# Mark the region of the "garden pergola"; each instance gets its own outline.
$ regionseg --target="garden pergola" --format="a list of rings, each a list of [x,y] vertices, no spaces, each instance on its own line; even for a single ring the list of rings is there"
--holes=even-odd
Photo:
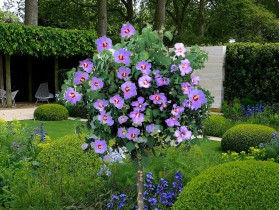
[[[7,107],[12,107],[11,86],[11,56],[18,55],[25,55],[31,57],[54,57],[55,60],[54,65],[54,74],[55,92],[59,91],[58,82],[58,71],[59,67],[58,58],[76,56],[78,55],[83,56],[92,56],[96,51],[94,41],[97,37],[96,33],[92,31],[78,30],[69,30],[37,26],[29,26],[21,24],[13,24],[1,23],[0,28],[0,88],[4,89],[4,84],[6,85],[7,103]],[[28,99],[32,100],[32,77],[32,64],[31,59],[28,62]]]

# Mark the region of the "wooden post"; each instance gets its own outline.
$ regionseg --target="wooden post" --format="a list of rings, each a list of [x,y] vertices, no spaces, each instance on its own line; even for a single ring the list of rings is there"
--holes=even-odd
[[[10,55],[5,55],[5,65],[6,69],[5,67],[6,75],[6,91],[7,103],[7,107],[10,108],[12,107],[12,103],[11,88],[11,73],[10,62],[11,58]]]
[[[4,69],[3,62],[3,57],[4,56],[0,55],[0,89],[4,89],[4,70],[3,67]]]
[[[55,87],[55,94],[58,93],[59,89],[58,78],[59,62],[57,57],[55,57],[54,72]]]
[[[32,57],[28,56],[28,101],[31,102],[32,102],[33,97],[32,82]]]

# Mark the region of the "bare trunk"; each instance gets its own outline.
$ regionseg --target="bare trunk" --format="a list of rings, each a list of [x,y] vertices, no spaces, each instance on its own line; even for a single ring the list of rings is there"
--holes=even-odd
[[[10,62],[11,58],[10,55],[5,55],[5,65],[6,69],[5,67],[6,73],[6,91],[7,107],[10,108],[12,107],[12,103],[11,88],[11,81]]]
[[[4,89],[4,70],[3,67],[4,69],[3,61],[3,57],[4,56],[0,55],[0,89]]]
[[[137,198],[138,210],[143,210],[144,208],[144,202],[143,198],[144,188],[143,171],[142,159],[141,154],[138,150],[137,152],[138,165],[137,182],[137,190],[138,194]]]
[[[97,10],[98,18],[97,29],[97,33],[99,37],[106,35],[107,29],[107,1],[105,0],[97,0]]]
[[[126,7],[127,11],[127,19],[131,24],[133,21],[134,16],[133,5],[133,0],[127,0],[127,9]]]
[[[166,0],[157,0],[156,3],[155,16],[155,20],[154,29],[158,31],[159,31],[164,27],[165,21],[166,4]]]
[[[205,21],[204,14],[205,0],[200,0],[199,9],[199,10],[195,23],[195,31],[196,35],[201,37],[202,35],[203,37],[204,31],[204,27]]]
[[[25,0],[25,18],[24,23],[27,25],[38,25],[38,1],[36,0]]]

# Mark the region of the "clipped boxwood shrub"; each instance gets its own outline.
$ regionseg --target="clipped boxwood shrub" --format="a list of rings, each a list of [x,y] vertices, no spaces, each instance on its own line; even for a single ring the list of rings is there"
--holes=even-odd
[[[68,115],[68,111],[64,106],[57,104],[45,104],[37,107],[34,112],[34,117],[36,120],[49,121],[55,121],[64,120],[68,119],[69,113]]]
[[[177,201],[172,208],[172,210],[218,210],[222,209],[231,210],[241,209],[252,210],[260,209],[269,210],[277,210],[279,205],[278,194],[279,194],[278,165],[277,163],[266,161],[258,161],[250,160],[248,161],[239,161],[227,163],[212,167],[203,172],[188,183],[184,188]]]
[[[102,209],[98,207],[98,202],[104,189],[104,184],[101,179],[97,174],[100,170],[102,164],[98,156],[93,152],[84,152],[81,146],[84,142],[85,135],[80,136],[72,134],[60,138],[52,142],[49,147],[43,149],[38,156],[36,161],[40,164],[36,171],[27,169],[18,174],[14,179],[15,184],[13,185],[12,192],[16,199],[13,202],[13,209],[90,209],[89,206],[95,205],[96,208],[92,207],[92,209]]]
[[[265,143],[269,142],[271,137],[272,133],[276,132],[274,129],[267,126],[254,124],[241,124],[233,127],[227,131],[226,131],[222,137],[221,144],[222,149],[225,151],[231,150],[232,151],[239,152],[244,151],[248,151],[250,147],[258,147],[260,143]]]
[[[231,121],[220,115],[218,115],[212,114],[209,119],[205,120],[204,125],[204,134],[208,136],[211,136],[222,137],[222,136],[226,131],[232,127],[233,127],[233,123]]]

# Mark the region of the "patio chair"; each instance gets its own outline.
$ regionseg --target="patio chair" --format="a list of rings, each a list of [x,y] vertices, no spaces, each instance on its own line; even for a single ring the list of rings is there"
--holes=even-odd
[[[43,102],[45,101],[49,103],[49,99],[54,98],[54,95],[51,93],[49,93],[48,84],[49,83],[41,83],[39,86],[37,92],[36,90],[35,98],[37,99],[36,104],[40,101]]]
[[[16,107],[15,98],[19,90],[17,90],[12,92],[11,91],[12,103],[12,107]],[[6,105],[7,99],[7,97],[5,93],[3,104],[2,106],[4,107]]]
[[[4,104],[5,98],[4,98],[6,94],[6,91],[2,89],[0,89],[0,98],[2,106],[3,108]]]

